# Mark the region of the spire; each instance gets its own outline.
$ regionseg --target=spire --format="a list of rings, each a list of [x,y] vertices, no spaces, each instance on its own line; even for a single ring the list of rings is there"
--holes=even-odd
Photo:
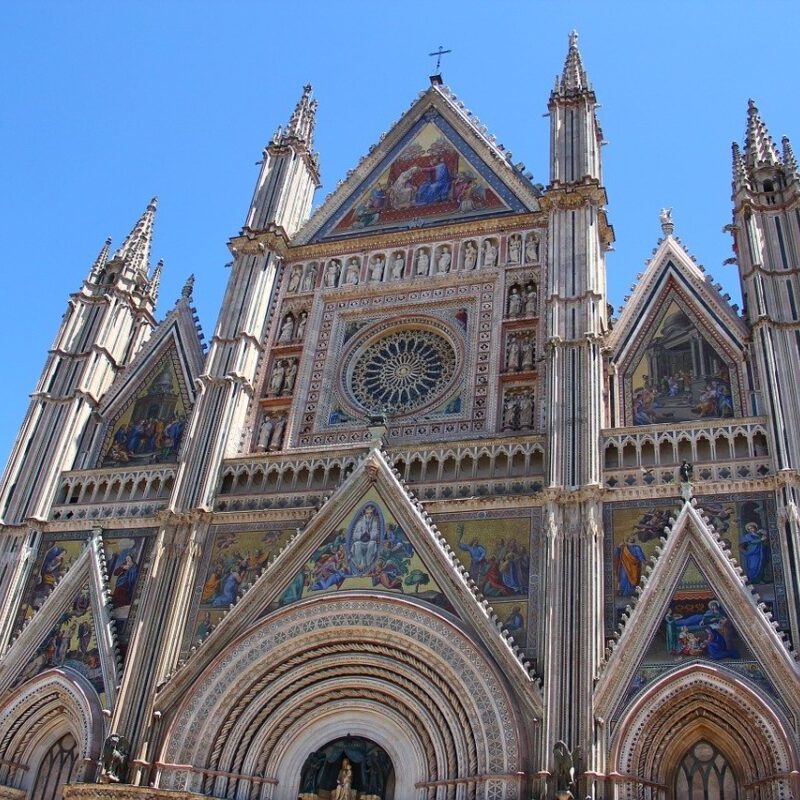
[[[107,237],[98,255],[90,268],[88,280],[91,281],[96,279],[105,266],[108,260],[108,255],[110,250],[110,246],[112,241],[111,237]]]
[[[784,166],[790,173],[798,173],[798,166],[789,138],[785,135],[782,139],[783,159]]]
[[[190,274],[182,288],[181,294],[182,298],[188,300],[192,298],[193,294],[193,289],[195,281],[195,277],[194,274]]]
[[[752,169],[764,165],[777,165],[779,161],[778,153],[774,143],[759,113],[754,101],[751,98],[748,102],[748,115],[746,131],[744,155],[747,166]]]
[[[578,33],[573,30],[569,36],[569,47],[563,71],[561,77],[556,79],[556,92],[562,94],[576,93],[591,90],[578,47]]]
[[[312,148],[315,123],[315,115],[317,107],[317,101],[311,99],[312,88],[311,84],[306,84],[303,88],[303,93],[294,110],[286,129],[283,133],[283,138],[294,138],[305,142],[308,148]]]
[[[161,258],[157,263],[154,269],[151,277],[147,285],[147,293],[154,305],[157,303],[158,293],[164,262]]]
[[[114,259],[121,259],[132,272],[146,279],[148,270],[155,214],[158,198],[153,197],[143,213],[121,246],[114,255]]]
[[[741,153],[738,143],[734,142],[732,145],[732,175],[734,190],[735,192],[747,186],[747,173],[744,159]]]

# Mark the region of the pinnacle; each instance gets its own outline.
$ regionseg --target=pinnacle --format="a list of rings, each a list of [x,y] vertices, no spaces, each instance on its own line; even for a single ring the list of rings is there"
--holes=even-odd
[[[303,88],[303,94],[298,102],[283,134],[285,138],[294,138],[305,142],[308,148],[312,149],[317,101],[311,99],[312,88],[311,84],[305,84]]]
[[[578,47],[578,33],[573,30],[569,36],[569,47],[562,75],[556,82],[556,91],[561,94],[585,91],[591,90]]]
[[[147,292],[154,305],[157,301],[159,287],[161,279],[164,262],[161,258],[157,263],[147,285]]]
[[[126,262],[126,266],[134,273],[146,278],[148,272],[154,222],[158,198],[154,196],[148,204],[146,209],[113,257],[116,259],[120,259]]]
[[[747,167],[754,168],[764,165],[777,165],[780,161],[777,150],[771,137],[754,101],[751,98],[748,102],[748,115],[745,140],[744,156]]]
[[[789,138],[785,135],[782,139],[783,159],[784,166],[791,172],[796,173],[798,170],[798,166]]]
[[[735,191],[747,185],[747,176],[745,162],[740,149],[738,143],[732,142],[732,178]]]
[[[108,256],[112,240],[110,236],[106,238],[102,247],[90,269],[89,276],[90,281],[97,277],[104,267],[108,260]]]

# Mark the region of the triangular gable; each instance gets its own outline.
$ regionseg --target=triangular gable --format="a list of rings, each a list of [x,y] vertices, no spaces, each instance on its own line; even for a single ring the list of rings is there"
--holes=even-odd
[[[44,670],[56,667],[70,668],[87,678],[97,691],[105,707],[112,708],[120,676],[117,661],[115,632],[111,609],[106,599],[107,584],[100,532],[92,536],[68,571],[49,595],[33,618],[28,620],[0,663],[0,695]]]
[[[177,453],[196,394],[195,381],[201,371],[204,357],[190,305],[182,299],[176,307],[159,326],[131,364],[118,376],[105,396],[98,412],[104,421],[95,440],[93,461],[99,466],[133,465],[177,461]]]
[[[235,583],[242,587],[244,579],[232,579],[229,599],[236,602],[181,671],[165,687],[161,702],[167,705],[180,697],[184,687],[199,675],[211,659],[272,609],[292,602],[324,594],[341,580],[342,589],[355,588],[399,593],[402,587],[404,595],[453,610],[466,626],[472,628],[535,713],[541,710],[541,698],[537,685],[519,655],[519,648],[511,643],[490,605],[471,587],[473,583],[445,540],[432,524],[419,503],[410,496],[380,450],[374,448],[301,532],[294,535],[240,599],[234,596]],[[308,581],[320,583],[316,590],[305,586]],[[353,575],[341,575],[344,566]],[[297,576],[303,575],[303,586]]]
[[[747,415],[743,370],[746,327],[720,293],[706,278],[673,237],[669,236],[662,242],[610,336],[622,408],[620,425],[639,425]]]
[[[711,280],[691,258],[676,238],[671,235],[663,239],[634,287],[609,337],[609,345],[616,363],[622,362],[636,342],[652,324],[650,311],[663,295],[670,284],[697,307],[698,315],[708,320],[707,325],[717,329],[731,350],[741,351],[748,334],[747,327]]]
[[[763,675],[762,683],[768,690],[770,684],[795,701],[795,714],[800,707],[796,689],[800,671],[771,618],[750,587],[744,574],[723,547],[719,536],[705,520],[700,509],[687,502],[683,506],[668,535],[657,552],[654,565],[643,578],[638,600],[623,616],[623,629],[608,658],[595,688],[596,715],[610,720],[631,689],[638,690],[637,678],[645,661],[663,656],[679,667],[685,666],[687,661],[701,659],[755,680]],[[683,626],[675,617],[677,613],[684,618]],[[749,669],[748,660],[757,666],[756,670]]]
[[[509,164],[510,153],[505,152],[478,127],[475,120],[444,87],[433,86],[424,94],[327,200],[299,232],[294,242],[302,244],[352,235],[424,226],[505,213],[518,213],[539,209],[535,190],[523,173]]]

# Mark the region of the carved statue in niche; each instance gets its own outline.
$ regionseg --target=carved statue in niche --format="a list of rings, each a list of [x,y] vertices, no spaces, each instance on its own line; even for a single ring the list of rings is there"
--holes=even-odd
[[[518,234],[516,234],[510,237],[508,245],[508,262],[511,264],[519,264],[521,260],[522,243],[521,238]]]
[[[534,343],[534,336],[531,334],[522,339],[520,348],[521,354],[521,367],[523,371],[531,371],[534,367],[534,358],[535,354]]]
[[[130,743],[123,735],[113,734],[104,741],[101,763],[100,783],[126,783],[127,779],[129,755],[131,747]]]
[[[423,276],[428,274],[430,259],[427,249],[422,248],[417,254],[416,267],[416,274],[419,276]]]
[[[383,800],[389,788],[393,769],[391,759],[380,746],[364,738],[348,735],[331,742],[322,748],[309,754],[302,768],[299,785],[299,800],[319,800],[323,798],[353,800]]]
[[[504,400],[502,426],[504,430],[516,430],[533,428],[534,404],[532,391],[526,390],[507,394]]]
[[[312,263],[308,265],[307,270],[303,278],[302,289],[304,292],[313,290],[316,282],[317,272],[316,264]]]
[[[323,283],[325,288],[333,288],[337,285],[340,271],[340,261],[334,259],[329,262],[325,271]]]
[[[519,370],[520,358],[520,345],[518,339],[513,336],[509,337],[506,358],[506,369],[511,372],[515,372]]]
[[[304,334],[308,316],[306,311],[302,311],[299,316],[297,326],[294,337],[297,340],[302,340]]]
[[[337,779],[337,786],[331,794],[331,800],[356,800],[357,795],[356,790],[352,788],[353,776],[352,766],[348,758],[344,756],[342,763]]]
[[[371,282],[380,282],[383,280],[384,272],[385,260],[383,255],[379,254],[372,257],[369,269]]]
[[[265,416],[260,424],[256,446],[256,452],[262,452],[268,450],[274,429],[274,424],[269,416]]]
[[[539,256],[539,244],[537,236],[533,233],[529,233],[526,238],[525,247],[525,258],[526,262],[533,263],[538,262]]]
[[[345,272],[343,284],[348,285],[357,285],[359,281],[360,266],[355,258],[352,258],[348,263]]]
[[[391,269],[391,276],[393,280],[397,280],[402,279],[405,266],[405,257],[401,250],[394,253]]]
[[[464,253],[463,266],[465,270],[472,270],[475,268],[477,261],[477,247],[473,241],[469,241],[465,244]]]
[[[518,288],[514,286],[509,290],[508,305],[508,317],[516,317],[520,315],[522,308],[523,300]]]
[[[525,291],[524,310],[524,315],[527,317],[536,316],[538,301],[538,295],[536,289],[536,285],[530,282],[526,287]]]
[[[317,791],[321,777],[322,770],[325,765],[326,759],[326,753],[323,751],[317,751],[311,753],[303,767],[300,780],[300,794],[304,795],[308,794],[315,795]]]
[[[533,428],[533,412],[534,408],[533,403],[532,393],[527,391],[520,394],[518,399],[519,413],[519,424],[520,428]]]
[[[498,250],[494,240],[488,239],[483,242],[483,266],[488,267],[492,267],[497,264]]]
[[[286,365],[284,361],[279,361],[274,365],[269,384],[268,392],[268,396],[279,396],[283,385],[286,374]]]
[[[449,272],[451,263],[452,256],[449,247],[445,245],[441,247],[437,261],[437,273],[442,274]]]
[[[296,293],[300,287],[302,276],[302,267],[299,265],[295,265],[292,269],[289,280],[287,291],[290,293]]]
[[[284,383],[281,394],[285,395],[289,395],[292,393],[296,379],[298,368],[298,359],[293,359],[288,362],[288,367],[286,371]]]
[[[284,344],[289,343],[293,340],[294,326],[294,319],[291,313],[287,313],[284,318],[281,326],[277,342],[279,344]]]
[[[269,448],[270,451],[281,450],[286,424],[286,418],[285,414],[280,416],[276,417],[274,429]]]

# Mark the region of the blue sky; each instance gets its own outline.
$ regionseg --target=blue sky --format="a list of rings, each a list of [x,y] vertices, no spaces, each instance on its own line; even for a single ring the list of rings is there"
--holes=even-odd
[[[443,63],[444,80],[540,183],[548,180],[547,97],[565,56],[569,30],[578,29],[584,61],[602,106],[599,113],[608,144],[604,151],[605,181],[618,244],[608,259],[609,299],[618,307],[659,237],[658,210],[673,206],[677,236],[738,301],[736,268],[721,265],[731,254],[729,237],[720,230],[730,219],[730,142],[743,137],[748,96],[755,98],[774,138],[788,134],[800,149],[796,31],[800,22],[800,4],[789,2],[521,2],[271,2],[180,0],[103,3],[4,3],[0,12],[0,147],[0,238],[4,255],[0,345],[5,387],[0,418],[0,460],[8,453],[71,292],[75,291],[107,234],[117,246],[153,194],[160,197],[153,256],[166,259],[159,312],[163,317],[189,273],[197,274],[195,298],[207,338],[212,334],[230,259],[225,243],[242,225],[257,175],[256,160],[275,127],[286,122],[305,82],[312,82],[319,104],[316,146],[320,153],[323,181],[317,205],[425,87],[434,61],[426,55],[440,44],[453,50]]]

